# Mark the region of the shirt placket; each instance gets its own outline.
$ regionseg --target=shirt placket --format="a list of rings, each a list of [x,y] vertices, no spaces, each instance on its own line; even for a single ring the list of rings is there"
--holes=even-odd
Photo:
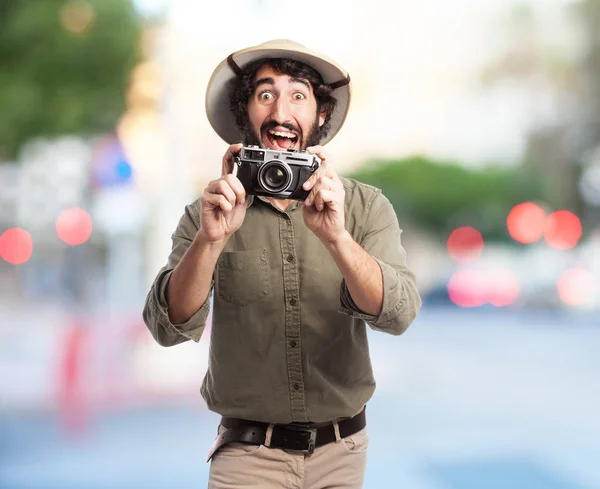
[[[280,237],[283,268],[283,274],[285,305],[285,321],[286,355],[291,414],[293,421],[307,421],[305,398],[305,389],[303,375],[301,353],[299,283],[297,257],[292,218],[283,212],[280,216]]]

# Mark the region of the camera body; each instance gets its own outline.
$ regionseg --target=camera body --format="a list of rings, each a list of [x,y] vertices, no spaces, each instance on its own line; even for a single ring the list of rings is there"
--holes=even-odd
[[[239,154],[234,157],[234,162],[238,165],[237,176],[242,183],[248,195],[266,196],[279,199],[304,200],[310,193],[302,189],[303,184],[319,167],[321,162],[320,158],[305,151],[264,149],[257,146],[244,146]]]

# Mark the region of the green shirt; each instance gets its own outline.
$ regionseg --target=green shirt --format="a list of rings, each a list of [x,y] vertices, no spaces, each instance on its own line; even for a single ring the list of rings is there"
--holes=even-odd
[[[243,226],[230,237],[217,263],[213,276],[213,311],[208,369],[200,391],[209,409],[221,415],[274,423],[307,422],[318,423],[355,415],[372,396],[375,386],[368,346],[366,324],[378,331],[399,335],[407,329],[420,309],[421,303],[413,274],[407,269],[405,253],[400,241],[401,233],[393,207],[377,188],[341,177],[345,190],[345,212],[346,228],[352,236],[380,265],[383,275],[384,294],[382,312],[377,316],[364,314],[354,304],[337,265],[322,243],[303,223],[302,203],[294,202],[283,213],[265,199],[249,197]],[[192,242],[200,226],[200,199],[187,207],[172,237],[173,247],[166,266],[161,269],[148,294],[143,314],[145,322],[158,343],[167,347],[192,339],[199,342],[209,311],[209,299],[185,324],[172,324],[169,319],[166,289],[172,272]]]

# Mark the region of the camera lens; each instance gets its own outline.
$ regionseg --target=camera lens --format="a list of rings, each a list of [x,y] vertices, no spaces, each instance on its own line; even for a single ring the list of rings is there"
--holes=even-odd
[[[292,177],[291,171],[286,164],[278,160],[274,160],[266,163],[259,169],[258,179],[261,186],[270,193],[276,193],[285,191],[291,183]]]
[[[277,167],[271,167],[265,173],[265,179],[269,186],[274,188],[278,188],[282,186],[287,180],[286,176],[281,168]]]

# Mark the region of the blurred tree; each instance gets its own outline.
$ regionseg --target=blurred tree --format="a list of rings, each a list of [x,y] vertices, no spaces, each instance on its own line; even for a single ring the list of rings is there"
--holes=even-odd
[[[91,133],[111,130],[124,108],[124,96],[129,74],[138,58],[141,24],[130,0],[0,0],[0,162],[4,159],[14,159],[23,143],[34,136],[50,136],[68,133]]]
[[[483,72],[483,81],[489,85],[508,80],[516,81],[530,93],[532,101],[545,96],[545,102],[552,107],[555,117],[542,120],[531,132],[528,139],[525,163],[548,173],[553,189],[557,196],[558,205],[568,208],[594,223],[600,223],[600,208],[593,209],[584,202],[578,188],[583,169],[588,165],[590,153],[600,148],[600,0],[580,0],[565,3],[535,2],[525,0],[512,8],[507,25],[503,26],[503,32],[508,38],[497,58],[489,64]]]
[[[400,221],[413,220],[424,228],[443,239],[447,238],[449,232],[457,227],[467,225],[476,227],[486,239],[501,240],[509,239],[506,227],[506,217],[513,206],[522,202],[531,200],[554,205],[553,198],[544,175],[534,169],[495,167],[478,170],[472,170],[450,162],[437,162],[419,156],[401,160],[371,162],[348,176],[382,189],[394,207]]]

